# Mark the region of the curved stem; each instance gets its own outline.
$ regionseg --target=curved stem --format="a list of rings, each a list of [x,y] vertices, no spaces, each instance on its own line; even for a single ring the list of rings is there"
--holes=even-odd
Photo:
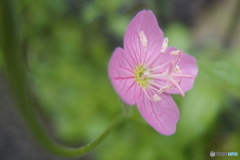
[[[124,121],[124,117],[118,117],[100,136],[90,143],[82,147],[78,148],[71,148],[62,146],[53,141],[51,138],[49,138],[42,126],[39,123],[35,113],[34,107],[29,94],[27,77],[25,71],[23,62],[21,52],[19,52],[20,48],[20,39],[19,24],[18,0],[1,0],[0,4],[1,14],[2,33],[3,39],[2,45],[3,51],[3,56],[5,64],[5,68],[8,74],[8,78],[18,104],[19,109],[25,120],[29,128],[38,142],[45,148],[49,151],[55,154],[62,156],[71,157],[76,156],[80,156],[87,153],[93,149],[105,139],[114,128],[118,126]]]

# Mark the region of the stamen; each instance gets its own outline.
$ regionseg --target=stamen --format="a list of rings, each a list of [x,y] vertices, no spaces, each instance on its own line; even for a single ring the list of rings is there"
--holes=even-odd
[[[173,84],[179,91],[182,96],[185,97],[185,95],[179,84],[173,79],[171,77],[170,82],[174,83]]]
[[[158,88],[157,92],[158,90],[160,90],[158,89],[164,87],[152,81],[150,83],[151,85],[149,86],[154,86]]]
[[[173,71],[175,66],[174,67],[175,62],[173,61],[172,60],[171,64],[170,64],[166,74],[167,77],[166,78],[171,76],[169,75],[171,75]]]
[[[149,71],[153,71],[163,67],[169,64],[169,61],[166,62],[160,65],[153,68],[150,68]]]
[[[180,51],[181,50],[176,50],[178,51],[173,51],[169,54],[172,55],[178,55]]]
[[[154,94],[153,97],[153,101],[157,102],[161,100],[161,96],[160,98],[157,94]]]
[[[195,76],[184,74],[172,74],[172,77],[175,78],[186,78],[195,79]]]
[[[159,89],[157,93],[159,93],[160,94],[173,87],[173,85],[172,84],[168,84],[168,85],[163,87]]]
[[[142,45],[145,49],[147,46],[147,39],[143,31],[140,31],[139,34],[140,40],[142,44]]]
[[[173,62],[174,62],[173,65],[174,66],[176,66],[180,59],[180,58],[183,54],[183,53],[180,49],[179,51]]]
[[[162,45],[161,52],[162,53],[164,53],[166,51],[168,44],[168,38],[165,38]]]
[[[174,70],[176,71],[176,72],[181,74],[182,73],[178,65],[177,64]]]
[[[172,74],[174,70],[180,73],[181,73],[180,69],[177,64],[178,64],[179,61],[181,56],[182,56],[182,51],[179,51],[176,57],[171,63],[169,66],[168,70],[167,71],[167,77],[168,77]]]
[[[165,73],[161,73],[157,74],[152,74],[148,75],[149,78],[162,79],[164,79],[166,75]]]
[[[158,92],[158,89],[155,87],[151,85],[149,85],[149,88],[153,89],[154,91]]]
[[[151,99],[147,92],[145,88],[143,87],[141,87],[145,94],[149,100],[152,100],[152,97]]]

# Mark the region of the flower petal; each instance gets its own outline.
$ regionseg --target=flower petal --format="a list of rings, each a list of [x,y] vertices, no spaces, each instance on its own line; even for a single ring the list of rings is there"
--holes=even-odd
[[[132,19],[126,30],[126,32],[124,36],[124,50],[129,53],[131,57],[133,57],[136,62],[136,64],[144,64],[149,63],[150,60],[154,60],[156,58],[152,58],[150,57],[158,56],[161,50],[162,44],[164,39],[162,30],[159,28],[157,20],[155,16],[151,11],[144,10],[140,12]]]
[[[196,64],[196,59],[192,56],[188,54],[184,53],[183,54],[180,58],[180,62],[179,60],[178,65],[183,75],[187,75],[191,76],[196,77],[196,76],[198,72],[198,68]],[[185,92],[189,90],[193,87],[193,85],[195,78],[181,78],[181,81],[180,86],[184,93]],[[175,88],[173,88],[168,90],[167,89],[166,93],[173,94],[179,94],[179,90]],[[170,56],[170,52],[178,50],[176,48],[172,47],[168,47],[168,51]]]
[[[179,118],[179,112],[178,108],[176,104],[170,95],[163,93],[158,96],[162,99],[156,102],[156,101],[149,100],[142,90],[140,94],[139,100],[137,102],[137,106],[140,113],[145,120],[157,131],[164,135],[170,135],[174,133],[175,133],[176,127],[176,123],[178,122]],[[151,90],[148,90],[150,96],[153,94]]]
[[[130,59],[126,58],[126,54],[124,54],[124,50],[121,48],[116,48],[109,62],[108,71],[109,76],[114,88],[119,95],[123,100],[123,101],[129,105],[131,105],[135,104],[135,96],[139,91],[139,86],[137,86],[136,81],[134,77],[133,69],[132,67],[132,63]]]

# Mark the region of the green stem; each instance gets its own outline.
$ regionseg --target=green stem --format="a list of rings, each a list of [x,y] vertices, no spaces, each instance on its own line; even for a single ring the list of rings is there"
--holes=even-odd
[[[62,146],[53,141],[51,138],[50,139],[41,125],[40,125],[36,116],[33,104],[30,98],[29,90],[28,86],[28,82],[25,70],[22,56],[20,50],[20,42],[19,21],[18,0],[1,0],[0,4],[2,25],[2,40],[3,56],[5,64],[5,68],[8,74],[8,78],[16,99],[18,103],[18,107],[26,122],[30,130],[33,134],[37,141],[45,148],[49,151],[55,154],[62,156],[71,157],[76,156],[80,156],[87,153],[92,150],[106,138],[112,130],[118,126],[124,121],[124,117],[118,117],[100,136],[90,143],[82,147],[78,148],[71,148]]]

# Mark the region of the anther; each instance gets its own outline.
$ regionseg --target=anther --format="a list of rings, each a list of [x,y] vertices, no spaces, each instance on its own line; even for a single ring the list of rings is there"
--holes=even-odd
[[[156,94],[154,94],[153,97],[153,101],[157,102],[161,100],[161,98]]]
[[[180,51],[181,50],[176,50],[178,51],[173,51],[169,54],[172,55],[178,55]]]
[[[142,46],[146,48],[147,46],[147,39],[143,31],[140,31],[139,35],[141,43],[142,43]]]
[[[162,53],[164,53],[166,51],[168,44],[168,38],[165,38],[162,45],[161,52]]]

